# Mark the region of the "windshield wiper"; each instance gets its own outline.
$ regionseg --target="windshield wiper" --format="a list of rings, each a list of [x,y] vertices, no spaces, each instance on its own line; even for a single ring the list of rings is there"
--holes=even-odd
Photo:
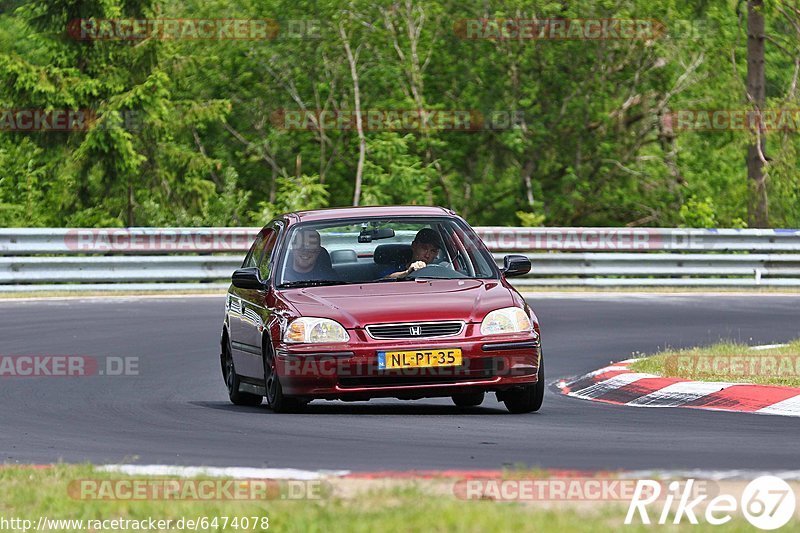
[[[364,283],[373,283],[392,282],[407,281],[411,281],[414,279],[412,278],[407,277],[395,278],[385,277],[376,280],[372,280]]]
[[[344,281],[330,280],[302,280],[300,281],[291,281],[282,283],[277,286],[279,288],[290,288],[303,287],[321,286],[334,285],[345,284],[349,283]]]

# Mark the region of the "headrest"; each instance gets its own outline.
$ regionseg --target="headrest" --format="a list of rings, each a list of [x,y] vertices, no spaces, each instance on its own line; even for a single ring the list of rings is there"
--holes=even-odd
[[[403,265],[410,262],[412,255],[412,250],[410,245],[404,244],[383,244],[385,245],[380,245],[375,248],[373,257],[374,263],[384,265]]]
[[[357,262],[358,260],[357,254],[355,250],[347,249],[341,249],[330,252],[332,262],[337,263]]]
[[[320,267],[328,269],[332,269],[331,258],[329,252],[322,246],[317,262],[318,267]]]

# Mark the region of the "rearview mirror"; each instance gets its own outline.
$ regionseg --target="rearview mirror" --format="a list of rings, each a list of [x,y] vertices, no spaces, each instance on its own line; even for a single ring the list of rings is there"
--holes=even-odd
[[[524,275],[530,272],[532,266],[529,258],[523,255],[508,255],[504,257],[504,263],[503,274],[507,277],[519,276]]]
[[[259,270],[257,267],[247,267],[245,268],[241,268],[235,271],[232,276],[232,282],[235,287],[243,289],[262,290],[266,289],[264,281],[261,280]]]
[[[391,228],[378,228],[370,230],[362,230],[358,237],[358,243],[369,243],[375,240],[379,240],[384,239],[391,238],[395,236],[395,231]]]

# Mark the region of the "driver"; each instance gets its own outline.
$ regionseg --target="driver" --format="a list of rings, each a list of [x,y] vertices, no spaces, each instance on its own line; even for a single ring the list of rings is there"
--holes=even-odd
[[[424,268],[437,257],[441,248],[441,242],[436,231],[429,228],[422,228],[416,235],[411,245],[412,253],[411,261],[407,264],[405,269],[400,271],[389,274],[386,278],[403,278],[415,271]]]

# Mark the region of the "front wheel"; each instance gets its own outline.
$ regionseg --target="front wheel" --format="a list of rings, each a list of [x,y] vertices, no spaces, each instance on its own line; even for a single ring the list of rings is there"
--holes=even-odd
[[[284,396],[277,369],[275,359],[270,350],[266,350],[264,359],[265,373],[265,387],[267,403],[272,410],[277,413],[297,412],[302,410],[307,403],[297,398]]]
[[[520,389],[505,392],[503,396],[503,401],[509,412],[516,414],[528,413],[537,411],[542,407],[545,385],[545,377],[543,356],[540,355],[539,369],[537,374],[538,380],[536,383],[524,386]]]
[[[261,405],[263,397],[258,395],[239,391],[240,380],[236,372],[231,350],[230,341],[226,339],[223,349],[223,353],[224,375],[230,401],[235,405],[254,406]]]

